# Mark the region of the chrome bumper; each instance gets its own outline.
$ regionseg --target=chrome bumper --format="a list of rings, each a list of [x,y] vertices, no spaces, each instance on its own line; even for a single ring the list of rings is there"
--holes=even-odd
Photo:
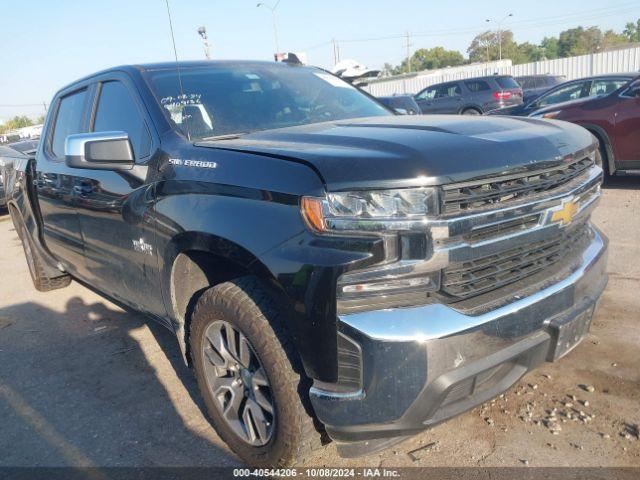
[[[376,445],[387,447],[390,437],[402,438],[467,410],[507,389],[529,370],[545,360],[552,361],[577,344],[582,338],[568,338],[563,325],[580,322],[579,328],[569,328],[569,334],[579,337],[587,331],[597,302],[606,285],[607,238],[593,227],[592,243],[583,251],[579,267],[561,280],[531,295],[478,315],[470,315],[442,303],[411,308],[391,309],[339,315],[339,330],[360,345],[362,357],[362,390],[352,393],[336,393],[313,386],[310,393],[315,412],[346,455],[366,453],[376,449]]]

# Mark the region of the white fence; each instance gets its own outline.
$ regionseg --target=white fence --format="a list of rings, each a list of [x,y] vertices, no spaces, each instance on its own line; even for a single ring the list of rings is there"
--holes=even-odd
[[[454,80],[494,74],[510,74],[516,76],[536,74],[545,74],[564,75],[567,80],[593,75],[609,73],[630,72],[640,72],[640,46],[580,56],[515,65],[509,60],[496,61],[420,72],[370,81],[368,85],[363,88],[375,96],[383,96],[401,93],[415,93],[430,85]]]

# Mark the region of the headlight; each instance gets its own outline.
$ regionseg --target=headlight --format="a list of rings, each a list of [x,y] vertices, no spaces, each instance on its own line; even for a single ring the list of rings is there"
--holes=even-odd
[[[411,230],[425,221],[427,217],[437,214],[437,197],[435,188],[415,188],[329,193],[325,198],[303,197],[301,207],[303,216],[308,225],[315,230],[321,232],[357,231],[376,232]]]

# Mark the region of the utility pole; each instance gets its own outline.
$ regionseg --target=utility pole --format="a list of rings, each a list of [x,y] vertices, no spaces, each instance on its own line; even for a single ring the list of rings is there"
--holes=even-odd
[[[198,34],[199,34],[203,41],[204,50],[206,59],[210,61],[210,43],[209,45],[208,37],[206,31],[206,27],[202,26],[197,29]]]
[[[410,42],[410,34],[407,30],[406,35],[406,55],[407,69],[407,73],[411,73],[411,65],[410,48],[412,45]]]
[[[502,23],[508,18],[513,16],[513,14],[509,13],[499,21],[497,23],[497,34],[499,46],[499,60],[503,59],[502,58]],[[492,22],[492,20],[490,19],[486,19],[486,22]]]
[[[333,64],[335,65],[339,62],[338,57],[337,44],[335,38],[332,39],[333,57]]]

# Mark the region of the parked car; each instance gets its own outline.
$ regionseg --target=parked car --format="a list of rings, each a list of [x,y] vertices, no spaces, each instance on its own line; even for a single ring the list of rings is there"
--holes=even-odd
[[[523,90],[523,102],[527,103],[533,100],[551,88],[565,81],[565,77],[561,75],[556,75],[543,74],[539,75],[531,75],[515,77],[515,79],[522,88]]]
[[[39,140],[34,140],[28,139],[30,140],[23,140],[6,145],[6,146],[15,150],[28,156],[31,155],[35,155]]]
[[[538,110],[549,106],[567,101],[583,98],[587,98],[599,95],[605,95],[616,90],[634,78],[638,74],[632,73],[601,75],[583,78],[566,82],[554,87],[534,100],[514,107],[499,109],[487,112],[487,115],[529,116]]]
[[[390,96],[376,97],[380,102],[399,113],[403,113],[411,115],[421,114],[420,108],[412,95],[394,95]]]
[[[479,77],[443,83],[430,86],[415,95],[415,99],[423,114],[435,113],[440,114],[455,114],[478,115],[491,110],[520,105],[523,97],[522,88],[511,76],[501,75]]]
[[[4,180],[5,178],[5,169],[11,166],[16,159],[26,159],[35,154],[34,147],[39,143],[36,141],[26,140],[15,143],[11,143],[7,145],[0,145],[0,208],[5,208],[7,204],[7,200],[5,196]]]
[[[640,175],[640,77],[636,77],[630,82],[610,94],[593,98],[581,99],[553,105],[537,111],[532,116],[551,119],[563,120],[578,124],[590,131],[600,141],[600,152],[605,172],[610,175]]]
[[[596,163],[597,141],[585,129],[569,123],[525,119],[395,115],[355,87],[320,69],[271,62],[171,62],[115,68],[78,80],[55,94],[35,159],[19,159],[7,173],[9,208],[37,290],[63,288],[75,278],[118,303],[141,312],[170,329],[195,375],[211,422],[219,434],[242,459],[252,465],[283,466],[303,461],[327,433],[342,455],[360,455],[380,450],[501,394],[541,362],[558,360],[583,339],[606,282],[606,238],[588,220],[599,198],[602,170]]]
[[[13,164],[13,161],[17,158],[26,158],[25,155],[11,148],[6,145],[0,145],[0,208],[5,208],[7,204],[7,200],[5,194],[4,182],[5,176],[5,169]]]

